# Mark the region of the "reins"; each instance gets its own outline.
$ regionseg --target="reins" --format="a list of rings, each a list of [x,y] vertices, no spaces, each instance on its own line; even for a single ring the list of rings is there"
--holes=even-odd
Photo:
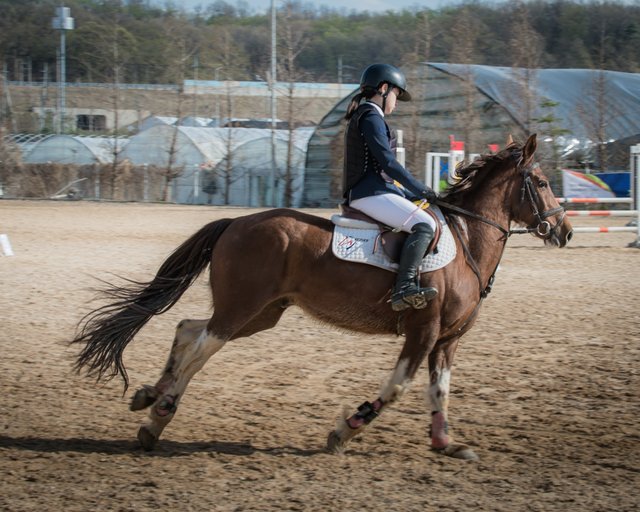
[[[543,237],[549,236],[563,221],[566,214],[565,209],[561,206],[547,210],[540,213],[538,209],[539,196],[531,179],[531,174],[532,170],[539,167],[537,163],[523,169],[523,184],[521,190],[521,202],[524,202],[525,198],[529,200],[532,212],[538,222],[537,226],[532,226],[525,228],[507,229],[492,220],[465,209],[438,199],[435,204],[447,210],[451,210],[471,218],[473,218],[494,227],[504,234],[507,238],[513,234],[525,234],[535,232]],[[563,213],[559,219],[553,226],[545,219]]]
[[[487,285],[483,287],[481,274],[477,264],[463,238],[457,220],[452,224],[463,249],[465,259],[478,279],[480,294],[480,301],[461,329],[465,327],[474,315],[482,300],[487,297],[491,290],[499,264],[504,253],[508,239],[513,234],[522,234],[535,232],[542,237],[548,238],[562,222],[565,216],[565,210],[561,206],[540,212],[538,208],[539,196],[531,179],[531,173],[539,164],[533,164],[522,169],[523,182],[521,190],[521,203],[528,199],[538,225],[525,228],[507,229],[494,221],[476,213],[438,199],[434,203],[443,209],[455,212],[487,224],[499,230],[504,236],[504,241],[501,252],[495,267],[488,280]],[[559,219],[553,226],[545,219],[563,213]],[[520,161],[515,166],[520,168]]]
[[[492,226],[499,230],[507,237],[512,233],[511,231],[506,229],[497,223],[487,218],[470,211],[438,199],[435,202],[436,205],[445,209],[450,210],[475,219]]]

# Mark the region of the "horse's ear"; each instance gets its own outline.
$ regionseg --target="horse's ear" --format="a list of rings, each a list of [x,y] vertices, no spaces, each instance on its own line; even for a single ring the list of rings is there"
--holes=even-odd
[[[513,139],[512,134],[509,134],[507,138],[505,146],[508,146],[514,143]]]
[[[522,154],[522,161],[524,166],[528,165],[532,162],[534,154],[537,148],[537,134],[532,134],[525,143]]]

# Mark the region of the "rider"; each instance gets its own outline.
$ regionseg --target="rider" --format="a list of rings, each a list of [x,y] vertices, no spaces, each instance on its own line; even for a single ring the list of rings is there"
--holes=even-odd
[[[350,103],[345,117],[348,121],[345,137],[345,151],[343,181],[343,190],[346,204],[391,227],[409,233],[403,247],[396,281],[391,298],[391,306],[394,311],[400,311],[410,308],[421,309],[439,293],[434,287],[420,288],[419,283],[419,266],[434,235],[436,224],[433,218],[410,200],[421,198],[433,203],[437,196],[435,192],[412,176],[397,160],[395,154],[396,141],[395,134],[386,123],[384,116],[393,113],[397,101],[408,101],[412,98],[407,89],[405,76],[397,67],[387,64],[372,64],[365,69],[360,80],[360,90]]]

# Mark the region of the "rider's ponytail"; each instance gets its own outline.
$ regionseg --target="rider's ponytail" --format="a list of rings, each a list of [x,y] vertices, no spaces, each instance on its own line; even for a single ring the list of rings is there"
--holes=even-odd
[[[354,112],[355,112],[359,105],[361,100],[364,96],[362,92],[360,92],[354,96],[349,104],[345,115],[345,119],[348,120],[352,117]]]
[[[380,92],[377,89],[372,87],[366,86],[359,93],[354,96],[349,104],[345,115],[345,119],[348,120],[351,118],[361,102],[362,98],[369,99],[373,97]]]

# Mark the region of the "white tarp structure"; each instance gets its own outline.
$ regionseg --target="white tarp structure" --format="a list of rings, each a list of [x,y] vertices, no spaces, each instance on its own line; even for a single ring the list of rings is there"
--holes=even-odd
[[[46,163],[82,165],[99,164],[107,164],[113,162],[114,154],[119,153],[128,144],[129,139],[106,137],[89,137],[66,135],[53,135],[43,139],[34,145],[23,157],[24,162],[30,164],[42,164]]]
[[[182,173],[172,183],[172,200],[179,203],[210,204],[224,204],[248,206],[284,205],[286,181],[290,183],[292,206],[301,205],[306,147],[314,129],[275,130],[275,172],[272,173],[271,130],[252,128],[221,128],[156,125],[134,136],[121,154],[121,160],[128,160],[135,166],[152,166],[158,168],[171,168]],[[287,180],[286,175],[290,132],[293,138],[289,168],[291,177]]]
[[[194,127],[208,127],[217,125],[217,120],[212,118],[191,116],[188,116],[181,118],[178,124],[181,126]]]
[[[524,70],[490,66],[434,63],[426,63],[416,68],[417,76],[411,80],[410,89],[414,97],[410,105],[404,105],[393,114],[393,127],[410,133],[419,133],[425,152],[445,153],[449,148],[449,136],[464,133],[466,119],[471,115],[479,124],[473,130],[474,139],[471,151],[485,152],[488,144],[503,144],[509,133],[522,136],[529,133],[528,125],[535,119],[540,120],[551,117],[554,121],[545,127],[546,135],[537,140],[548,152],[556,151],[565,160],[598,164],[593,132],[596,125],[584,121],[597,119],[603,112],[594,98],[597,87],[605,86],[606,134],[609,156],[613,155],[613,146],[620,148],[617,152],[626,160],[629,146],[640,142],[640,73],[577,69],[544,69],[530,70],[531,82],[527,84],[531,97],[536,98],[535,109],[527,118],[522,99]],[[306,176],[304,206],[315,207],[330,207],[341,201],[342,151],[346,110],[356,91],[339,101],[319,123],[309,143],[305,171]],[[414,148],[409,147],[411,170],[418,173],[424,161]],[[549,133],[553,129],[570,130],[565,135],[552,137]]]
[[[150,128],[154,126],[161,125],[175,125],[179,119],[177,117],[165,116],[160,116],[152,115],[147,117],[138,123],[129,126],[131,132],[135,131],[140,132]]]

